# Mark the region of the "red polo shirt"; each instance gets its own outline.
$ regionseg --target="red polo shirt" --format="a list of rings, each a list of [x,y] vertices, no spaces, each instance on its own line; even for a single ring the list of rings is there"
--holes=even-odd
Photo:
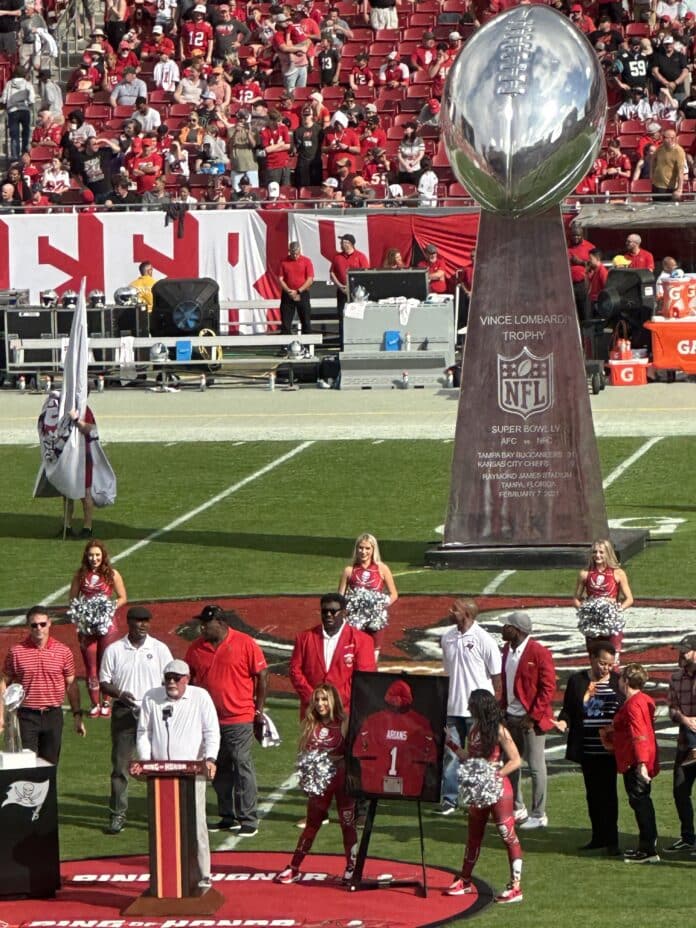
[[[304,256],[300,255],[297,259],[288,258],[280,262],[280,276],[286,284],[292,290],[296,290],[304,284],[309,277],[314,278],[314,269],[311,260]]]
[[[352,269],[368,269],[369,265],[367,257],[361,252],[354,250],[352,254],[346,255],[342,252],[337,253],[331,263],[330,268],[342,286],[346,285],[348,271]]]
[[[418,267],[426,269],[428,273],[428,288],[430,293],[443,293],[447,292],[447,269],[446,262],[438,255],[433,262],[427,261],[419,263]],[[437,271],[445,271],[445,278],[441,280],[431,280],[430,275]]]
[[[202,687],[208,691],[213,701],[221,724],[253,723],[255,711],[255,677],[266,668],[267,664],[261,649],[251,637],[230,628],[224,641],[217,647],[201,638],[194,642],[187,651],[186,660],[191,670],[191,682]]]
[[[62,706],[65,697],[67,680],[75,675],[74,660],[70,649],[50,636],[43,648],[38,648],[29,636],[25,640],[11,648],[5,660],[5,674],[23,685],[26,695],[22,705],[27,708],[40,709]]]
[[[568,247],[568,254],[569,258],[574,257],[584,262],[589,261],[589,253],[596,247],[591,243],[583,239],[579,244]],[[581,265],[570,264],[571,278],[573,282],[580,282],[587,279],[587,271],[586,267]]]
[[[630,261],[631,268],[636,269],[646,269],[654,272],[654,258],[652,254],[646,250],[641,248],[635,255],[627,251],[624,255],[625,258]]]

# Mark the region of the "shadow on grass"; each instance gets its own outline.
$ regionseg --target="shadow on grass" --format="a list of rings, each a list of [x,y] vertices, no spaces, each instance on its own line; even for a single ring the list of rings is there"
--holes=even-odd
[[[334,537],[267,533],[211,531],[181,528],[161,533],[154,541],[160,544],[218,548],[222,547],[271,553],[295,554],[348,559],[355,541],[354,537]],[[0,512],[0,537],[55,540],[60,526],[60,518],[51,516]],[[128,541],[141,541],[160,529],[153,527],[128,525],[123,523],[107,521],[100,522],[98,512],[94,535],[107,542],[113,539]],[[380,538],[380,544],[388,553],[389,561],[421,566],[424,544],[428,539],[412,542],[395,539]],[[73,539],[78,543],[84,543],[84,539]]]

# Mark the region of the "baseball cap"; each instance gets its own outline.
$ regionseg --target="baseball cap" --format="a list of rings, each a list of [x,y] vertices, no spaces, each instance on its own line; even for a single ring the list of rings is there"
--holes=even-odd
[[[661,124],[654,122],[649,122],[646,126],[646,131],[651,135],[661,131]]]
[[[579,4],[573,4],[570,9],[571,12],[583,12],[583,7]]]
[[[201,13],[206,14],[207,10],[205,5],[201,4],[198,4],[194,6],[193,11],[195,13]]]
[[[341,242],[346,241],[354,246],[356,244],[356,240],[353,235],[348,233],[349,234],[344,234],[340,236],[339,241]]]
[[[612,261],[612,265],[617,268],[627,268],[631,266],[631,261],[622,255],[616,255]]]
[[[425,248],[425,253],[430,255],[431,254],[436,254],[438,253],[437,248],[434,244],[430,243]]]
[[[403,197],[403,187],[399,184],[395,184],[389,185],[388,190],[389,195],[393,197]]]
[[[450,40],[459,40],[463,37],[461,35],[457,30],[450,32],[448,38]]]
[[[436,114],[440,112],[441,106],[440,102],[437,99],[433,98],[428,101],[428,106],[432,113]]]
[[[204,606],[199,615],[192,617],[201,622],[207,622],[215,619],[223,621],[223,609],[219,605],[212,604]],[[249,183],[249,178],[245,174],[239,181],[240,185],[244,183]]]
[[[202,95],[202,99],[205,100],[214,100],[216,99],[215,94],[209,91],[205,91]]]
[[[332,177],[330,177],[322,182],[322,186],[327,186],[333,188],[338,188],[339,185],[337,179]]]
[[[92,37],[99,36],[103,37],[106,35],[105,34],[104,30],[100,28],[96,28],[91,32]]]
[[[310,95],[310,99],[314,100],[317,102],[323,102],[323,96],[320,91],[316,91],[311,94]]]
[[[635,35],[631,36],[629,40],[629,44],[633,46],[639,46],[641,42],[641,38],[639,36]]]
[[[268,183],[267,190],[269,197],[278,197],[280,193],[280,186],[278,182],[272,181]]]
[[[190,669],[188,664],[184,660],[176,659],[171,661],[164,667],[163,676],[170,674],[175,674],[187,676],[190,676]]]
[[[384,700],[386,704],[394,708],[405,708],[413,703],[413,695],[410,687],[404,680],[396,680],[390,685],[385,694]]]
[[[526,634],[530,634],[532,630],[532,623],[528,614],[520,611],[516,611],[502,616],[501,619],[503,626],[508,625],[513,627]]]
[[[692,634],[686,636],[681,639],[677,646],[680,653],[685,653],[689,651],[696,650],[696,634]]]
[[[674,44],[674,39],[672,36],[668,35],[663,38],[662,43],[664,45],[669,45]]]
[[[392,50],[387,55],[387,59],[390,60],[395,60],[398,58],[398,54],[396,51]]]
[[[365,107],[366,114],[374,115],[378,112],[376,104],[372,103],[368,103]]]
[[[288,18],[285,14],[281,13],[275,17],[275,22],[278,23],[283,23],[288,22]]]
[[[132,606],[127,613],[127,621],[135,621],[152,620],[152,613],[146,607],[140,606]]]
[[[339,123],[343,128],[347,128],[349,120],[345,113],[338,111],[334,115],[332,119],[332,123]]]
[[[152,29],[152,33],[155,34],[163,34],[164,31],[162,26],[160,25],[154,25]]]
[[[696,17],[696,13],[692,12],[687,12],[684,17],[685,22],[686,21],[693,21]]]

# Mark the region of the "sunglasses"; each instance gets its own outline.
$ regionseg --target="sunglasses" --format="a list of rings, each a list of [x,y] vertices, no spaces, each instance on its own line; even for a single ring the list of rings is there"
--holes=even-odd
[[[41,628],[45,628],[48,624],[47,620],[42,622],[38,622],[30,623],[30,627],[33,629]]]
[[[175,681],[176,682],[180,681],[184,677],[181,674],[169,673],[164,675],[164,680],[167,682]]]
[[[341,607],[337,608],[327,608],[321,607],[321,615],[334,615],[339,613],[343,610]]]

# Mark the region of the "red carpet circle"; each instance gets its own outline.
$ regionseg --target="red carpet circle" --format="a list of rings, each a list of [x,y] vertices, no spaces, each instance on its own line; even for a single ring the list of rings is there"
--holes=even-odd
[[[490,887],[478,880],[476,894],[450,898],[441,893],[453,878],[451,871],[431,866],[426,867],[428,894],[424,899],[416,887],[381,886],[376,889],[351,892],[340,882],[345,860],[339,855],[311,855],[305,860],[301,882],[285,886],[273,882],[273,877],[288,865],[288,852],[231,852],[213,853],[213,885],[226,899],[215,916],[125,917],[119,913],[148,887],[147,856],[130,856],[68,861],[61,863],[63,887],[52,900],[1,901],[0,928],[146,928],[292,928],[427,928],[472,915],[493,900]],[[394,879],[421,880],[420,864],[387,859],[368,859],[363,877],[372,881],[387,873]]]

